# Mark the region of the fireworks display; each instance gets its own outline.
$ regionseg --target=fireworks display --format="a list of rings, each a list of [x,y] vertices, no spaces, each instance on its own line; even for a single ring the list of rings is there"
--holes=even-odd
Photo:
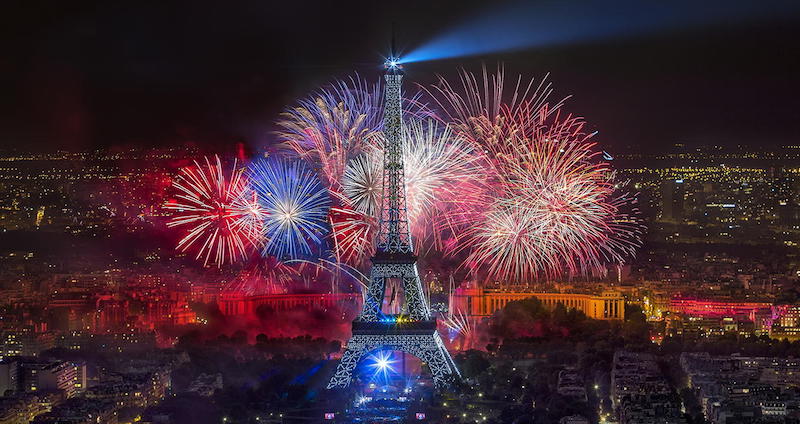
[[[338,81],[298,102],[298,106],[287,110],[278,123],[278,136],[284,145],[301,158],[314,164],[314,168],[319,170],[333,201],[329,216],[332,232],[334,255],[338,260],[353,266],[361,266],[372,253],[382,190],[382,130],[384,111],[382,84],[370,84],[356,76],[347,80]],[[417,96],[404,99],[404,116],[409,119],[420,119],[431,114]]]
[[[334,242],[335,256],[339,261],[356,266],[362,265],[373,251],[375,235],[377,228],[377,218],[358,212],[344,202],[345,206],[331,207],[329,218],[331,225]]]
[[[405,168],[405,187],[409,223],[418,248],[430,240],[437,245],[441,240],[442,230],[452,230],[453,222],[465,222],[467,217],[480,203],[487,187],[482,166],[482,155],[475,152],[472,145],[454,134],[448,125],[443,125],[432,119],[411,118],[404,127],[403,155]],[[382,151],[380,142],[375,142],[368,153],[358,156],[347,165],[342,184],[344,194],[357,211],[375,218],[379,212],[382,190]]]
[[[424,242],[431,242],[438,247],[443,235],[459,230],[456,225],[470,220],[477,208],[482,206],[487,188],[482,155],[462,137],[454,134],[449,125],[442,125],[433,120],[422,121],[414,119],[405,126],[403,152],[405,168],[406,196],[410,226],[418,246],[423,246]]]
[[[489,278],[507,282],[521,282],[567,275],[582,275],[603,271],[606,263],[620,263],[638,247],[641,227],[634,202],[620,192],[613,173],[591,140],[593,134],[586,134],[582,119],[560,113],[562,102],[550,105],[547,101],[551,86],[541,83],[533,90],[533,82],[524,85],[518,79],[514,91],[505,94],[503,72],[491,76],[484,70],[482,83],[472,74],[462,73],[462,87],[456,89],[444,80],[428,91],[444,111],[441,118],[450,121],[456,131],[487,155],[487,176],[492,181],[493,195],[486,198],[484,213],[471,217],[475,221],[460,236],[459,245],[453,250],[467,252],[466,265],[484,270]]]
[[[301,274],[297,267],[283,262],[272,256],[267,256],[256,262],[249,263],[247,267],[240,271],[237,276],[229,281],[223,289],[223,293],[250,296],[281,293],[285,292],[286,286],[292,279],[301,277]]]
[[[283,259],[295,259],[311,255],[313,246],[321,244],[327,232],[327,218],[330,201],[328,192],[316,176],[302,162],[271,159],[264,159],[251,165],[248,175],[260,205],[263,218],[263,253]]]
[[[474,320],[466,315],[460,310],[454,312],[450,311],[442,320],[445,328],[447,329],[449,334],[447,335],[451,342],[457,337],[460,336],[467,340],[471,340],[474,332],[475,326]]]
[[[354,161],[368,168],[374,165],[365,161],[365,153],[371,150],[381,129],[383,117],[383,90],[380,84],[370,84],[356,76],[347,80],[339,81],[300,101],[298,106],[287,110],[278,124],[279,130],[277,134],[284,144],[299,157],[313,164],[319,171],[333,201],[329,216],[335,259],[351,265],[362,265],[371,252],[372,241],[377,222],[374,218],[375,198],[379,199],[380,192],[362,197],[351,197],[343,191],[343,182],[347,182],[351,188],[374,184],[369,169],[352,169]],[[348,163],[352,168],[347,172]]]
[[[215,156],[213,159],[205,158],[201,162],[196,161],[190,166],[181,169],[173,184],[177,192],[176,199],[170,201],[164,206],[172,215],[167,225],[171,227],[180,227],[185,229],[185,234],[176,247],[181,251],[196,250],[196,259],[201,260],[205,266],[212,263],[220,267],[227,262],[245,258],[250,247],[257,243],[255,236],[258,232],[258,208],[250,202],[251,193],[240,169],[235,162],[229,172],[225,171],[219,157]]]
[[[299,100],[298,106],[288,110],[282,114],[282,119],[278,121],[278,137],[300,157],[318,165],[323,178],[331,191],[338,193],[347,162],[369,147],[371,140],[378,135],[382,125],[383,115],[383,90],[381,84],[370,84],[356,75],[348,80],[342,80],[330,85],[307,98]]]
[[[502,69],[492,75],[484,69],[482,78],[463,71],[458,85],[443,80],[404,102],[403,155],[409,221],[419,255],[437,249],[463,260],[464,266],[485,278],[511,283],[604,272],[606,265],[624,263],[640,244],[641,226],[635,202],[625,191],[580,118],[562,112],[563,101],[550,102],[551,86],[545,79],[537,83],[520,79],[508,85]],[[359,268],[372,253],[382,195],[383,87],[356,77],[327,86],[286,111],[278,124],[281,144],[298,157],[298,161],[260,160],[244,175],[235,168],[226,176],[218,159],[183,169],[176,183],[181,193],[179,200],[166,206],[174,213],[170,226],[186,226],[187,233],[178,246],[182,251],[196,245],[198,259],[219,264],[244,256],[248,246],[259,245],[264,254],[285,261],[316,255]]]
[[[343,194],[349,201],[357,212],[369,216],[375,217],[378,213],[381,205],[382,188],[382,157],[376,151],[376,154],[362,154],[349,161],[342,180]]]

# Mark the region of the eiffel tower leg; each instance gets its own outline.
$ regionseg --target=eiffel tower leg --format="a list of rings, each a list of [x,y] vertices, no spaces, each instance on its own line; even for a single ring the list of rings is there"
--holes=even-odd
[[[384,269],[385,265],[373,265],[370,274],[370,281],[364,302],[363,309],[359,319],[365,321],[376,321],[382,312],[382,306],[385,293],[387,270]]]
[[[403,264],[402,275],[403,287],[405,294],[406,302],[408,309],[408,313],[412,319],[421,320],[425,320],[430,319],[431,315],[424,293],[416,264]]]
[[[414,344],[409,346],[404,350],[418,358],[428,365],[436,387],[441,389],[451,384],[454,379],[460,378],[460,374],[452,358],[446,349],[437,332],[432,335],[425,336],[420,339],[414,340]]]
[[[461,375],[455,363],[440,336],[438,332],[433,334],[433,336],[439,352],[444,358],[444,360],[448,365],[450,371],[447,377],[448,381],[454,378],[460,379]]]
[[[326,389],[340,388],[344,388],[348,387],[352,380],[354,371],[358,363],[366,352],[364,344],[358,342],[358,338],[354,337],[349,341],[335,372]]]

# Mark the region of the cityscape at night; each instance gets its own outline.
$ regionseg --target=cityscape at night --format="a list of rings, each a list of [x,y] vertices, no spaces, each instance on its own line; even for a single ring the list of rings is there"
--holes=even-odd
[[[784,1],[653,2],[576,0],[409,2],[23,2],[1,6],[0,100],[0,424],[364,423],[529,424],[800,424],[800,108],[799,3]]]

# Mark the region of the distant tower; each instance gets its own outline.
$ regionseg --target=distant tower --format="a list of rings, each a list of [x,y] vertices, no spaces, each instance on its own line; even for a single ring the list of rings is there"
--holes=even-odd
[[[385,64],[384,78],[386,82],[384,131],[385,137],[383,168],[383,195],[376,249],[370,274],[370,283],[365,296],[362,313],[352,322],[352,335],[336,371],[327,388],[347,387],[352,380],[353,372],[361,358],[372,351],[387,350],[403,351],[416,357],[429,366],[436,387],[442,387],[460,374],[438,333],[424,294],[418,271],[407,217],[402,149],[402,117],[401,88],[403,72],[395,53],[393,39],[392,54]],[[383,306],[388,282],[401,284],[405,302],[399,314],[384,313]]]

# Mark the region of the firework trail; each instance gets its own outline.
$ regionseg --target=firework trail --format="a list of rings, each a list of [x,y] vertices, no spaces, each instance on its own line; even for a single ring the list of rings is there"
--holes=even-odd
[[[254,236],[259,232],[257,221],[254,217],[258,212],[252,208],[248,199],[251,195],[241,171],[234,162],[230,172],[225,171],[218,156],[211,160],[207,157],[201,162],[196,161],[190,166],[181,169],[172,186],[178,193],[173,200],[168,201],[163,207],[172,215],[167,227],[180,227],[186,230],[185,236],[178,242],[177,249],[184,252],[191,249],[197,249],[195,258],[202,261],[205,267],[211,262],[221,267],[224,263],[246,258],[248,250],[259,241]]]
[[[269,256],[261,260],[252,264],[248,268],[243,270],[234,278],[227,283],[223,290],[224,294],[225,293],[249,296],[282,293],[286,292],[285,288],[287,283],[291,282],[293,278],[300,277],[300,272],[293,267],[285,264],[273,257]]]
[[[248,173],[252,187],[256,194],[263,218],[263,254],[275,256],[280,259],[295,259],[312,255],[312,245],[320,245],[328,230],[327,218],[330,201],[327,190],[315,175],[300,161],[289,162],[277,159],[263,159],[252,164]]]
[[[456,89],[444,80],[426,91],[443,110],[440,118],[451,122],[456,132],[486,154],[486,172],[493,188],[492,196],[486,196],[482,215],[469,217],[472,221],[465,231],[458,233],[459,243],[451,253],[467,252],[466,266],[486,271],[487,278],[508,282],[518,282],[602,272],[607,263],[620,263],[634,254],[640,243],[641,226],[634,200],[626,194],[620,194],[613,173],[591,140],[592,135],[585,132],[583,119],[560,113],[563,100],[552,105],[546,101],[553,89],[542,81],[535,89],[532,81],[524,85],[519,78],[513,91],[505,92],[503,70],[491,76],[484,70],[482,83],[473,75],[463,71],[461,78],[462,87]]]
[[[450,342],[458,335],[462,335],[467,340],[471,339],[475,328],[474,321],[460,310],[458,310],[454,313],[451,311],[447,316],[442,319],[445,327],[450,332],[449,336]]]

